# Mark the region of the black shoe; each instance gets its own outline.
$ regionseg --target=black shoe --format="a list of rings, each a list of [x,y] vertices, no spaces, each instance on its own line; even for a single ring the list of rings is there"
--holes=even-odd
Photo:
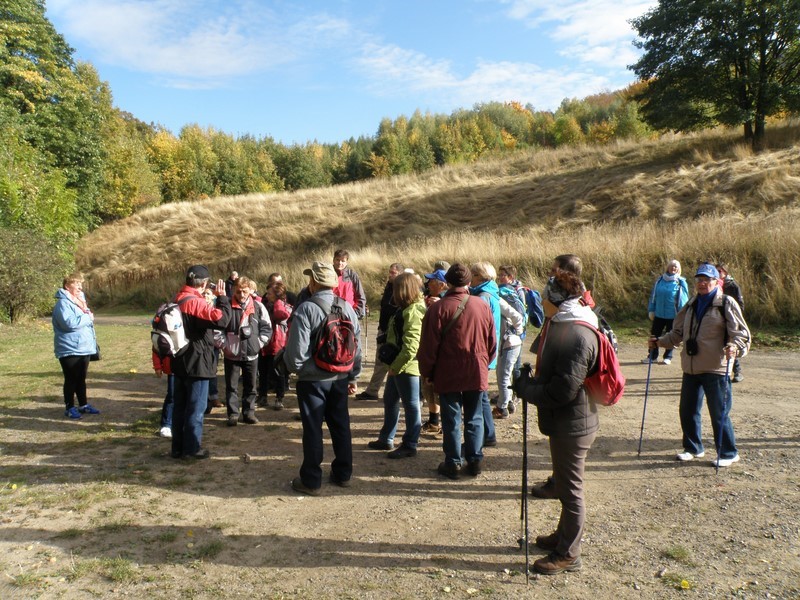
[[[249,424],[256,424],[260,421],[256,418],[254,414],[248,414],[243,419],[244,423]]]
[[[452,480],[458,480],[460,477],[460,467],[452,463],[443,462],[438,465],[437,472],[442,475]]]
[[[183,458],[188,459],[195,459],[199,460],[206,459],[210,458],[210,452],[206,449],[201,448],[193,454],[184,455]]]
[[[543,482],[536,484],[532,487],[530,492],[532,496],[542,499],[557,499],[555,487],[555,479],[551,476]]]
[[[181,459],[183,455],[182,454],[181,452],[171,452],[170,454],[171,458],[176,459]]]
[[[297,477],[292,480],[291,485],[292,489],[298,492],[312,496],[319,496],[320,492],[319,488],[314,489],[304,485],[300,477]]]
[[[239,419],[238,415],[229,415],[227,419],[227,426],[232,427],[237,426],[238,424]]]
[[[330,483],[343,488],[349,488],[351,485],[351,479],[343,480],[338,478],[331,472],[329,479]]]
[[[358,400],[379,400],[379,396],[372,394],[368,392],[364,391],[359,393],[355,395],[355,399]]]
[[[468,462],[466,469],[471,476],[476,477],[482,473],[482,460],[476,460]]]
[[[416,456],[418,450],[402,445],[396,449],[392,451],[387,454],[387,458],[392,459],[399,459]]]
[[[368,448],[375,450],[387,450],[391,451],[394,447],[392,444],[378,440],[368,442]]]
[[[515,403],[512,399],[508,404],[507,407],[508,412],[511,414],[515,413],[516,409],[516,407]]]
[[[483,446],[486,447],[495,447],[497,446],[497,442],[496,438],[494,439],[488,439],[484,441]]]

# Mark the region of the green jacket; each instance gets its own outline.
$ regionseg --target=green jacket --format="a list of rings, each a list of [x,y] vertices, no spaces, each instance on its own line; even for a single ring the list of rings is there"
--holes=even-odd
[[[416,357],[420,342],[422,327],[422,320],[425,314],[425,306],[421,300],[410,305],[404,309],[395,313],[390,319],[387,331],[387,343],[401,346],[401,350],[394,362],[390,366],[391,371],[396,374],[402,373],[415,376],[420,376],[419,364]],[[403,326],[402,333],[402,345],[398,342],[395,323],[398,313],[402,315]]]

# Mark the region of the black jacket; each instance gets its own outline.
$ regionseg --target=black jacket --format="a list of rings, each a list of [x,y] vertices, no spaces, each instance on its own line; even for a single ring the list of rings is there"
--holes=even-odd
[[[387,281],[380,303],[379,323],[378,328],[380,332],[387,332],[390,318],[395,314],[397,307],[393,303],[393,281]]]

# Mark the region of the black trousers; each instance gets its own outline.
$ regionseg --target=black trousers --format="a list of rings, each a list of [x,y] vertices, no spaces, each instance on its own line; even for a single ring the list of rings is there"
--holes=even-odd
[[[329,430],[335,459],[331,463],[331,473],[338,481],[349,481],[352,475],[352,440],[348,407],[348,383],[346,378],[322,381],[297,381],[297,394],[303,427],[302,443],[304,456],[300,471],[300,477],[304,485],[314,489],[320,488],[322,483],[323,437],[322,425],[324,420]]]
[[[246,415],[254,415],[256,407],[256,383],[258,367],[258,359],[235,361],[224,358],[224,369],[226,389],[227,416],[238,416],[240,412]],[[241,401],[238,395],[238,390],[240,371],[243,384],[243,391]]]
[[[74,355],[60,358],[59,361],[64,375],[63,394],[66,410],[74,406],[74,400],[76,396],[80,407],[87,404],[87,400],[86,379],[90,360],[90,356],[86,355]]]

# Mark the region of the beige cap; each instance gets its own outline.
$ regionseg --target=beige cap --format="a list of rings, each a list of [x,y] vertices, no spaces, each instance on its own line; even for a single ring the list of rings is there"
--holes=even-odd
[[[334,288],[338,286],[338,277],[332,264],[314,261],[310,269],[305,269],[303,272],[304,275],[309,276],[319,285],[330,288]]]

